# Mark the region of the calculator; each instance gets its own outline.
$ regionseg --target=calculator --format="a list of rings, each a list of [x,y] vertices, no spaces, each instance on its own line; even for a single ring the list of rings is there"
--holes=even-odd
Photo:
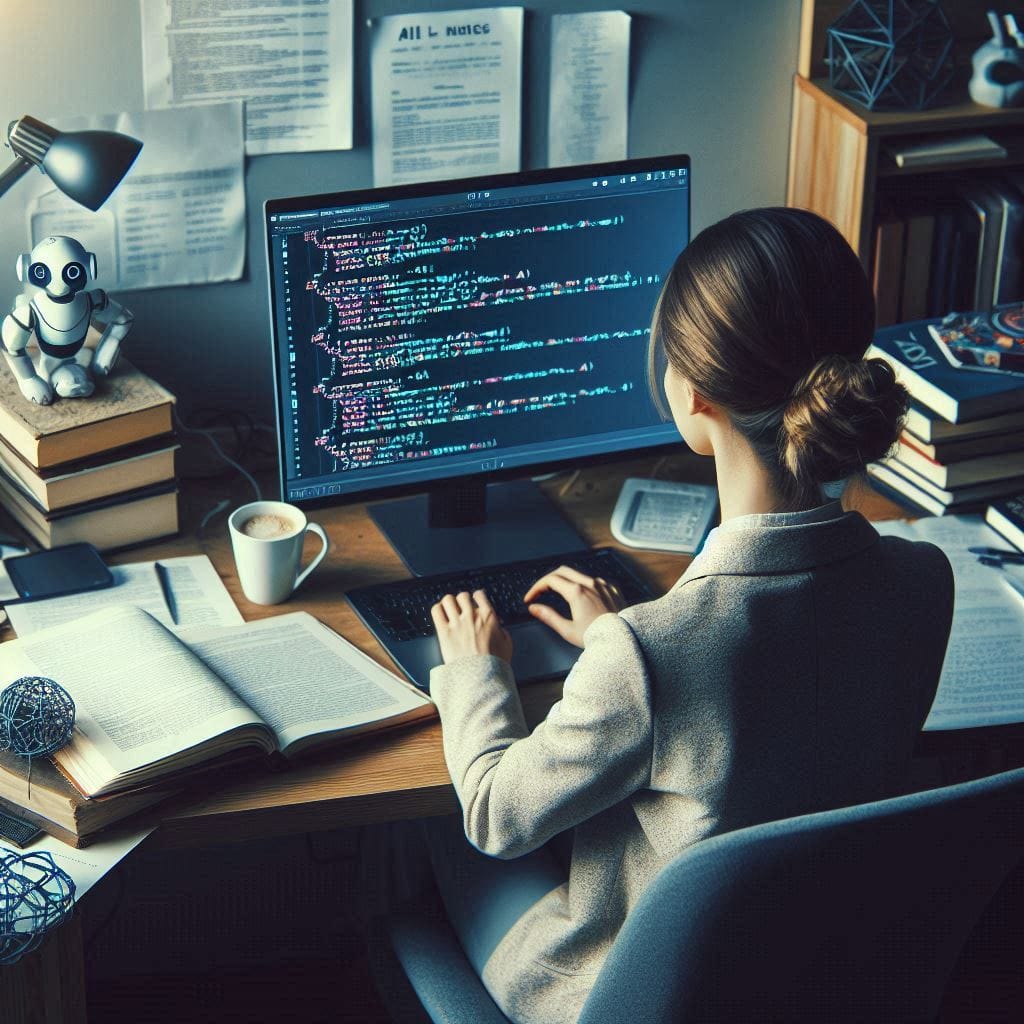
[[[717,516],[718,502],[716,487],[706,485],[628,477],[624,482],[611,519],[611,533],[623,544],[637,548],[692,554],[698,551]]]

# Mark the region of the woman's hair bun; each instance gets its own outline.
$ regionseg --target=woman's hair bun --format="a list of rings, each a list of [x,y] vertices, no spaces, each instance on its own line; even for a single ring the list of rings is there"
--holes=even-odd
[[[886,361],[874,358],[851,361],[840,355],[826,355],[796,385],[784,410],[779,440],[781,461],[801,484],[822,483],[841,479],[864,469],[865,465],[886,455],[897,440],[907,411],[909,396]]]

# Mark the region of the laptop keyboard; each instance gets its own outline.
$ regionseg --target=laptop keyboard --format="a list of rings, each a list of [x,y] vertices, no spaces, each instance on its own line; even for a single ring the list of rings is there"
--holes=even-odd
[[[408,579],[356,589],[346,595],[358,612],[371,615],[387,640],[403,641],[434,634],[430,608],[445,595],[481,589],[487,593],[503,625],[510,626],[534,620],[522,598],[532,584],[547,573],[565,564],[591,577],[600,577],[617,586],[627,605],[651,599],[655,596],[650,587],[636,575],[616,549],[599,548],[482,568]],[[568,605],[559,595],[548,592],[536,599],[552,607],[565,617],[569,617]]]

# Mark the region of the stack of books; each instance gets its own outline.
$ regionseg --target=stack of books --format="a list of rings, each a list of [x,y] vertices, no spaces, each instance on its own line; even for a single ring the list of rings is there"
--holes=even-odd
[[[912,406],[896,451],[888,458],[868,466],[868,474],[879,489],[921,512],[938,515],[982,510],[989,503],[1024,492],[1024,375],[999,371],[985,371],[954,367],[928,330],[934,319],[881,328],[867,354],[887,360],[912,396]]]
[[[87,399],[57,400],[45,407],[25,401],[12,374],[0,373],[0,505],[32,540],[44,548],[84,540],[103,550],[125,547],[178,532],[177,486],[172,415],[174,396],[122,359],[116,372],[98,385],[97,392]]]
[[[934,176],[908,197],[902,194],[881,197],[874,233],[873,262],[878,324],[887,325],[943,315],[950,310],[984,309],[1019,299],[1024,293],[1024,175],[1017,171]],[[900,157],[909,157],[910,153],[891,153],[899,166]],[[985,160],[991,157],[982,149],[976,150]]]

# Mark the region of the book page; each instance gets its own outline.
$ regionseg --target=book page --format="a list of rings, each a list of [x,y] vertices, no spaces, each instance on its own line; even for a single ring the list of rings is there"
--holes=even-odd
[[[1006,543],[977,516],[946,516],[919,519],[914,523],[891,521],[874,523],[879,533],[932,542],[943,550],[952,565],[955,583],[955,606],[949,643],[936,697],[923,729],[932,731],[1024,722],[1024,597],[1009,581],[1024,587],[1024,572],[1021,567],[992,568],[978,562],[976,556],[967,550],[970,546],[1007,547]]]
[[[141,609],[129,606],[108,608],[78,620],[0,646],[0,672],[28,671],[53,679],[66,689],[76,703],[76,727],[71,743],[53,756],[80,784],[87,769],[91,775],[86,790],[97,791],[91,780],[100,758],[109,769],[100,787],[122,774],[167,757],[240,726],[258,724],[260,719],[167,629]]]
[[[232,629],[182,632],[182,640],[254,709],[275,732],[282,751],[292,742],[312,735],[354,728],[364,724],[393,719],[416,709],[433,706],[431,701],[306,613],[298,612],[273,617]]]
[[[143,609],[163,624],[171,628],[214,625],[225,626],[240,624],[243,620],[229,593],[206,554],[143,562],[111,567],[114,585],[106,589],[44,600],[12,604],[7,609],[12,626],[19,637],[26,637],[42,629],[70,622],[101,608],[113,605],[133,605]],[[163,567],[167,590],[165,594],[158,565]]]

